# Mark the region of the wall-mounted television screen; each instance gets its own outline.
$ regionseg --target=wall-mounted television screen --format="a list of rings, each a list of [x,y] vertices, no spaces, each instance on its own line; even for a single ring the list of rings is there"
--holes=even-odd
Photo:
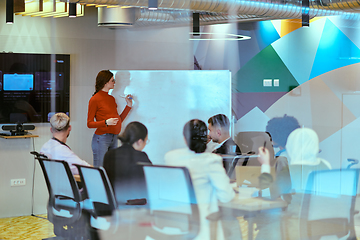
[[[0,124],[7,123],[31,123],[48,122],[50,117],[56,112],[64,112],[69,114],[69,97],[70,75],[70,55],[62,54],[35,54],[13,53],[0,53]]]

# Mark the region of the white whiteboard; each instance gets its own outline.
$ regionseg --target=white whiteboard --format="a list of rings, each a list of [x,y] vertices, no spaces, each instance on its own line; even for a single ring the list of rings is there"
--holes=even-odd
[[[197,118],[202,120],[207,123],[208,118],[216,114],[226,114],[231,120],[231,74],[228,70],[211,71],[195,70],[161,71],[135,71],[111,70],[114,74],[116,82],[115,87],[111,94],[114,96],[118,105],[118,110],[120,114],[126,105],[125,99],[120,97],[131,93],[134,97],[134,105],[128,116],[123,123],[123,129],[130,121],[138,121],[144,124],[148,129],[148,138],[150,141],[143,151],[147,153],[151,161],[155,164],[163,164],[165,153],[174,149],[186,147],[182,133],[184,124],[191,119]]]

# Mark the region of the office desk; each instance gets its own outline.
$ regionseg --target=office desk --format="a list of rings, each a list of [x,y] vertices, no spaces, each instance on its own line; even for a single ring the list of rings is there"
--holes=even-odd
[[[251,197],[252,193],[258,189],[252,188],[240,188],[234,199],[227,203],[223,203],[219,202],[219,207],[224,208],[229,208],[233,210],[238,210],[234,211],[240,216],[245,215],[249,216],[248,220],[248,239],[251,240],[253,239],[253,218],[259,211],[266,210],[279,208],[283,208],[287,207],[287,203],[281,199],[276,200],[272,201],[263,199],[264,198]]]

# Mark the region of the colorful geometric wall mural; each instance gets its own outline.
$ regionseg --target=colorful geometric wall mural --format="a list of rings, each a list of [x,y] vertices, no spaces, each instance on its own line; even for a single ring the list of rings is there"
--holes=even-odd
[[[222,44],[232,46],[229,51],[225,51],[217,59],[207,59],[213,50],[211,45],[207,45],[206,51],[199,51],[202,43],[198,44],[194,50],[195,57],[201,56],[202,69],[207,69],[207,62],[211,62],[211,69],[229,69],[232,73],[233,86],[232,107],[235,123],[235,134],[240,131],[264,131],[268,120],[274,117],[279,117],[285,114],[296,117],[302,126],[313,128],[319,136],[321,152],[319,156],[328,160],[334,168],[347,166],[346,158],[360,158],[360,151],[354,150],[360,143],[360,79],[360,24],[337,17],[315,19],[310,23],[310,27],[300,27],[298,22],[289,20],[238,24],[236,33],[250,35],[252,40],[240,41],[235,44],[227,42]],[[235,49],[239,54],[233,58]]]

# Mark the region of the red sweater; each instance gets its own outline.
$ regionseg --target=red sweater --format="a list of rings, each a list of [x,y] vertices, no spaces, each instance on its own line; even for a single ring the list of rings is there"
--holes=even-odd
[[[129,106],[126,106],[122,113],[119,115],[117,111],[117,105],[113,96],[108,95],[108,93],[103,91],[99,91],[89,100],[87,124],[88,128],[97,128],[95,134],[101,135],[106,133],[119,134],[121,129],[122,122],[126,117],[131,109]],[[105,120],[110,118],[119,118],[117,125],[111,126],[106,126]],[[96,121],[93,120],[96,119]]]

